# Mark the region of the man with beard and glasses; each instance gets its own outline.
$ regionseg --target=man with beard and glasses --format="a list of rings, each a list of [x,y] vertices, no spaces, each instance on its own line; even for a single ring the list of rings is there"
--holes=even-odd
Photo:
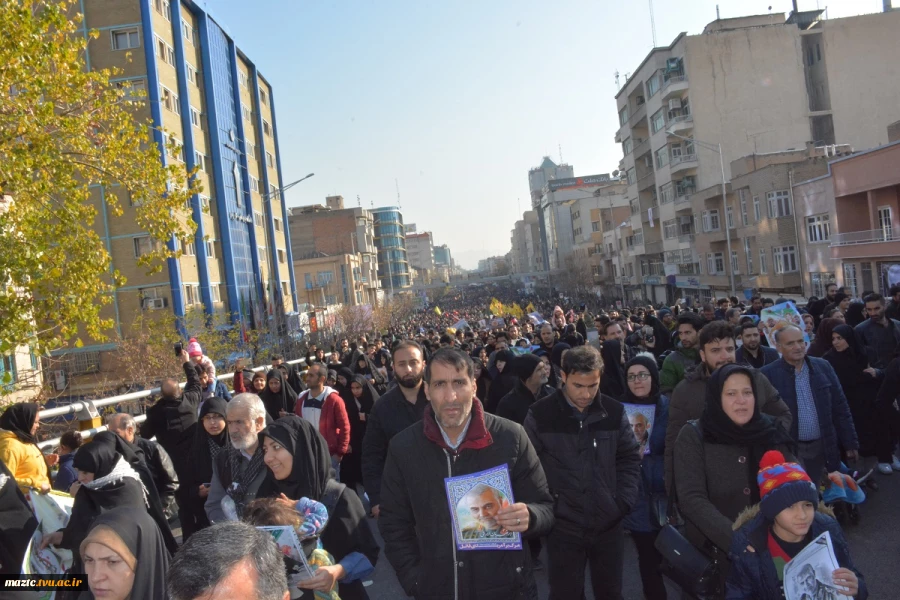
[[[368,425],[363,442],[362,457],[363,483],[370,500],[372,513],[377,518],[380,512],[380,501],[381,481],[390,441],[395,435],[422,419],[428,401],[422,384],[425,366],[424,353],[422,347],[415,341],[407,340],[397,344],[393,352],[392,359],[395,378],[398,384],[383,395],[375,405],[368,417]]]
[[[248,392],[236,396],[226,406],[226,421],[231,445],[226,452],[220,452],[214,461],[211,483],[205,505],[205,509],[211,523],[233,520],[238,520],[246,505],[254,499],[265,477],[267,471],[263,459],[264,454],[258,435],[266,427],[266,409],[259,397]]]

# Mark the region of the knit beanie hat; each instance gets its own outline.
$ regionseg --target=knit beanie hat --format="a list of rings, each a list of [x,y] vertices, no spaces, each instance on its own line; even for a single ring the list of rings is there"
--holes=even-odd
[[[798,502],[807,501],[817,506],[819,501],[818,490],[805,471],[799,464],[787,462],[782,453],[777,451],[767,451],[761,461],[757,479],[760,493],[760,509],[763,515],[770,521],[774,521],[776,516],[783,510]]]
[[[203,354],[200,344],[197,342],[196,338],[190,338],[187,349],[190,357],[198,356],[202,356]]]
[[[517,357],[512,362],[513,372],[520,380],[524,381],[531,377],[531,376],[542,361],[538,356],[528,353]]]

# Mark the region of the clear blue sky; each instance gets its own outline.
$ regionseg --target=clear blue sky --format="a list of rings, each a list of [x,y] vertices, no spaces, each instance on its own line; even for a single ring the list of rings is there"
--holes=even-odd
[[[579,176],[616,170],[622,149],[612,141],[617,127],[615,71],[623,76],[636,68],[652,47],[648,0],[553,0],[449,0],[442,2],[375,0],[211,0],[206,6],[274,86],[285,184],[314,171],[316,176],[287,192],[288,206],[323,203],[325,195],[342,194],[347,205],[355,206],[358,194],[364,207],[397,204],[396,178],[405,220],[433,232],[435,244],[448,244],[456,260],[465,268],[475,268],[478,259],[510,250],[510,230],[530,203],[526,172],[548,154],[558,163],[560,151]],[[716,17],[716,0],[655,0],[657,45],[667,45],[682,31],[698,33]],[[791,0],[718,0],[723,18],[791,10]],[[818,0],[830,18],[881,11],[882,0]],[[799,0],[800,10],[817,8],[817,0]]]

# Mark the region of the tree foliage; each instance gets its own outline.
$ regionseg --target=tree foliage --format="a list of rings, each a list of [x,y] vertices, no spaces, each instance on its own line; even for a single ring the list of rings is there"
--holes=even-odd
[[[0,0],[0,26],[5,42],[0,45],[0,182],[4,199],[0,217],[0,355],[26,344],[37,350],[48,350],[68,344],[80,345],[82,336],[104,341],[113,323],[102,316],[103,307],[111,302],[111,291],[125,280],[112,266],[102,235],[104,203],[109,217],[120,218],[129,203],[136,206],[128,218],[133,219],[135,232],[147,232],[157,243],[154,250],[139,260],[149,271],[162,269],[164,258],[179,255],[164,245],[172,238],[185,239],[196,229],[186,210],[191,195],[200,191],[199,185],[178,161],[164,167],[144,102],[129,90],[109,81],[120,73],[114,70],[87,71],[84,58],[88,40],[98,37],[96,30],[84,34],[74,0]],[[173,142],[167,151],[178,153]]]

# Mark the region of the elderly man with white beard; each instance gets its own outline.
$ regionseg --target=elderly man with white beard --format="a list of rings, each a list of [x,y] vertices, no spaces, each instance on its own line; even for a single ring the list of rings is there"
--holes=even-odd
[[[255,498],[256,494],[266,475],[266,469],[263,460],[264,452],[257,435],[266,427],[266,410],[260,398],[254,394],[244,393],[235,396],[227,405],[226,423],[230,438],[230,446],[227,452],[221,452],[216,458],[209,493],[204,507],[211,523],[239,519],[245,506]]]

